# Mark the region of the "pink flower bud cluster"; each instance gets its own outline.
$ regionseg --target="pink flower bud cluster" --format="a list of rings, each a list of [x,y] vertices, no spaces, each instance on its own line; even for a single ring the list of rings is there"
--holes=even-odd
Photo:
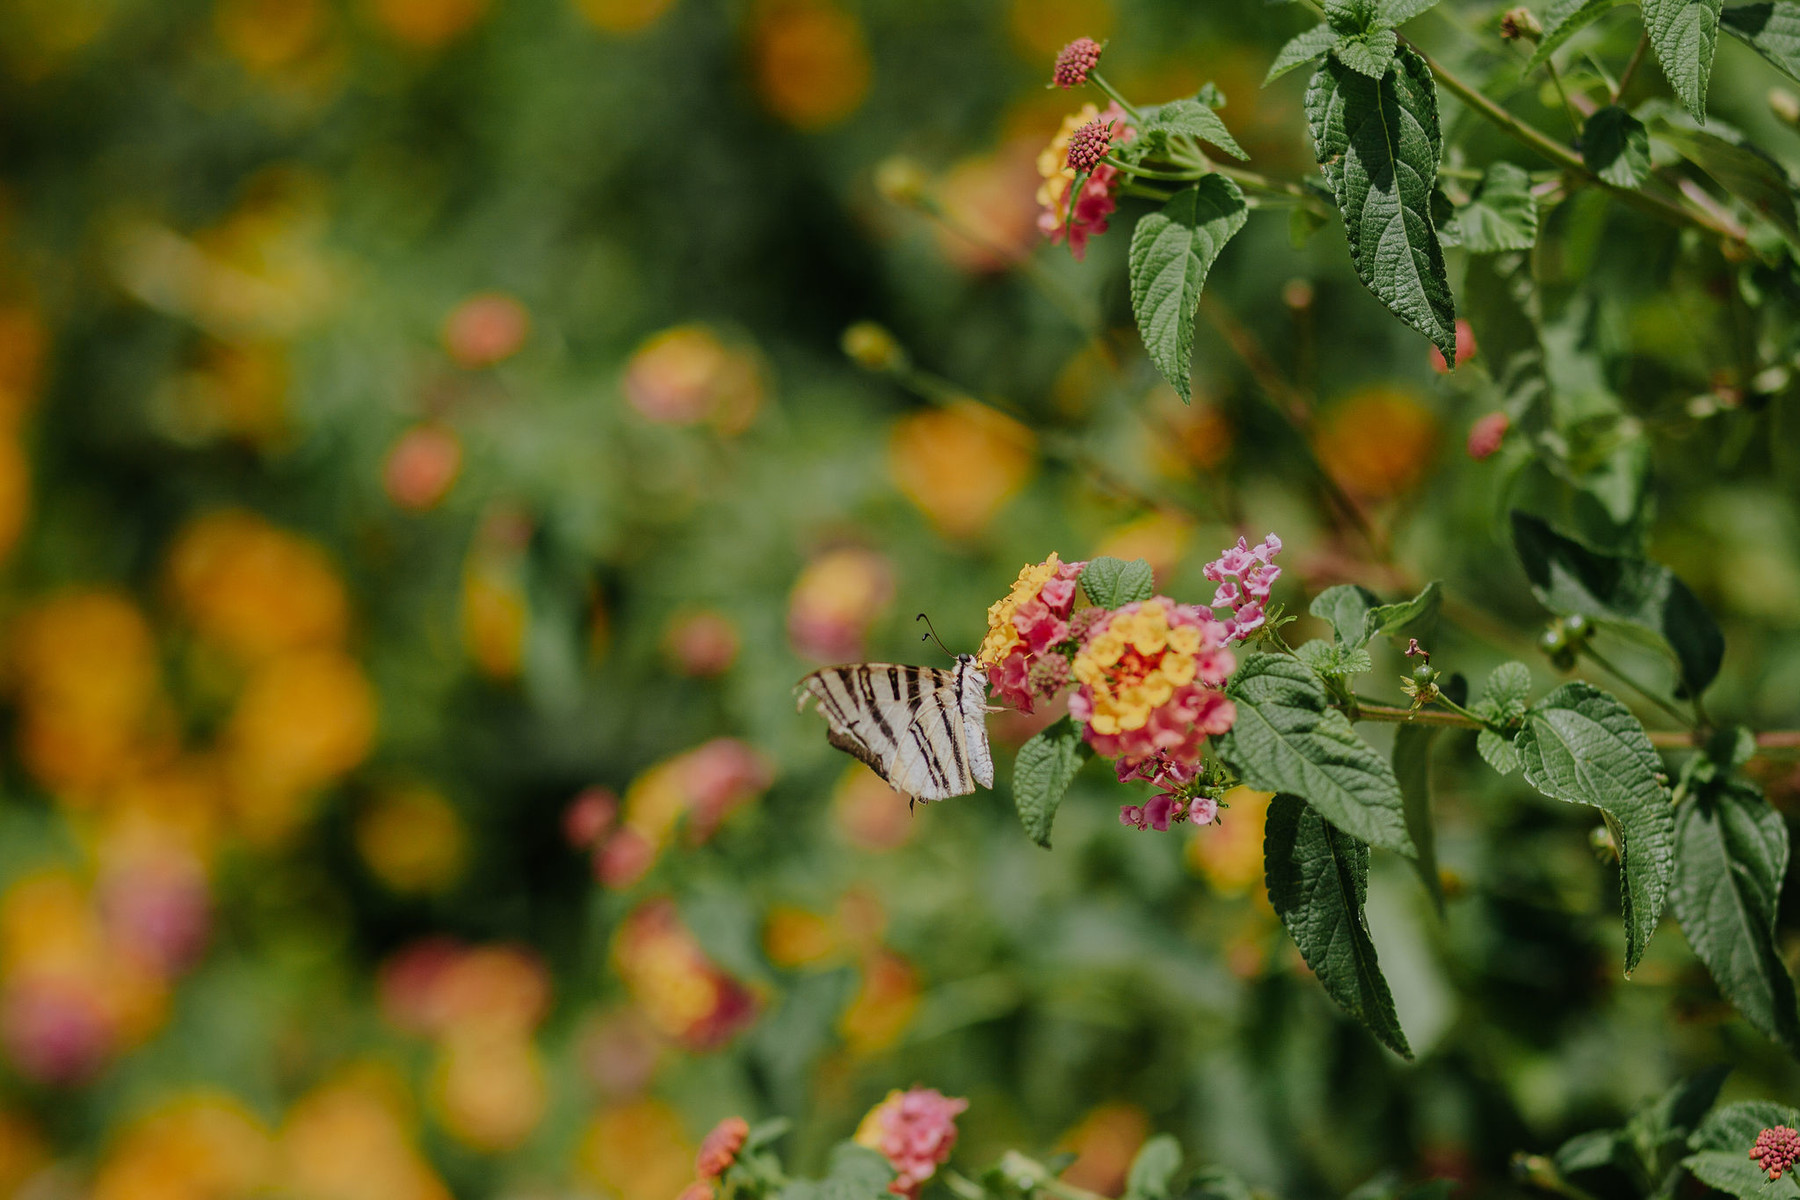
[[[947,1097],[935,1089],[914,1088],[904,1092],[895,1090],[865,1116],[855,1135],[855,1141],[884,1155],[897,1173],[888,1190],[897,1195],[916,1199],[923,1185],[935,1174],[937,1167],[947,1161],[957,1138],[956,1118],[968,1107],[967,1099]]]
[[[1800,1132],[1788,1126],[1777,1126],[1760,1131],[1748,1154],[1763,1169],[1771,1182],[1776,1181],[1800,1159]]]
[[[1190,822],[1196,826],[1211,824],[1217,817],[1219,806],[1217,798],[1196,789],[1200,777],[1197,765],[1174,760],[1159,752],[1150,757],[1132,764],[1121,761],[1117,774],[1121,782],[1143,778],[1162,790],[1142,805],[1121,806],[1120,823],[1140,830],[1153,829],[1166,832],[1172,824]]]
[[[1082,36],[1064,46],[1057,56],[1053,70],[1053,84],[1065,90],[1085,83],[1089,74],[1098,63],[1102,50],[1101,45],[1093,39]]]
[[[1282,571],[1271,562],[1282,548],[1282,541],[1273,532],[1254,548],[1241,536],[1235,547],[1228,548],[1204,568],[1205,578],[1219,585],[1211,604],[1214,609],[1230,607],[1233,614],[1225,619],[1227,641],[1241,641],[1265,624],[1267,603],[1274,583]]]
[[[1070,138],[1067,154],[1067,165],[1079,173],[1092,171],[1098,166],[1109,151],[1118,122],[1104,118],[1095,118],[1077,129]]]

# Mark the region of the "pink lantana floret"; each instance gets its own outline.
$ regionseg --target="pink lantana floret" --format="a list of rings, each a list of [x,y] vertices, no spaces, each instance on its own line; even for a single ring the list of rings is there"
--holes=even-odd
[[[890,1193],[915,1199],[926,1181],[933,1177],[938,1166],[947,1161],[957,1138],[956,1117],[969,1107],[966,1099],[948,1097],[933,1088],[914,1088],[907,1091],[893,1091],[865,1116],[854,1137],[857,1142],[881,1153],[897,1173],[889,1188]]]
[[[1228,641],[1241,641],[1266,624],[1266,606],[1281,571],[1272,561],[1282,548],[1282,541],[1272,532],[1259,544],[1252,546],[1241,536],[1235,546],[1226,549],[1203,569],[1205,578],[1218,584],[1212,603],[1213,608],[1232,608],[1232,614],[1224,620]]]

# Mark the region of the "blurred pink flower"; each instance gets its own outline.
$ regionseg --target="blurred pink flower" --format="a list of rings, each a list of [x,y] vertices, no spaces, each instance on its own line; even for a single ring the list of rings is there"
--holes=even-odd
[[[0,1030],[9,1056],[20,1073],[43,1084],[68,1085],[81,1082],[95,1075],[113,1049],[114,1033],[100,996],[79,981],[45,975],[12,979],[0,1001]]]
[[[956,1117],[969,1107],[966,1099],[946,1097],[935,1089],[915,1088],[904,1092],[894,1090],[864,1117],[854,1137],[858,1143],[883,1153],[898,1174],[888,1189],[898,1196],[917,1197],[923,1185],[948,1158],[957,1138]]]

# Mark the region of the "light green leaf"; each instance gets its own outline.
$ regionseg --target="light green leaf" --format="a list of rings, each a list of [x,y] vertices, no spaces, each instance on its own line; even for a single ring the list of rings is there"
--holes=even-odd
[[[1197,1169],[1187,1181],[1181,1192],[1181,1200],[1255,1200],[1255,1196],[1239,1177],[1222,1167],[1210,1166]]]
[[[1317,674],[1327,677],[1346,678],[1372,669],[1373,661],[1368,651],[1360,647],[1348,646],[1340,642],[1312,639],[1296,648],[1295,655]]]
[[[1405,22],[1435,6],[1440,0],[1379,0],[1377,19],[1395,27]]]
[[[1722,8],[1722,0],[1640,0],[1643,16],[1653,49],[1671,86],[1691,115],[1701,121],[1705,121],[1705,104]]]
[[[880,1153],[847,1140],[832,1148],[827,1176],[820,1180],[792,1180],[779,1193],[780,1200],[883,1200],[895,1175],[894,1170]]]
[[[1790,0],[1775,0],[1771,2],[1747,4],[1724,9],[1721,15],[1721,27],[1749,45],[1789,77],[1800,82],[1800,4]]]
[[[1376,29],[1365,34],[1339,39],[1332,48],[1332,55],[1341,63],[1362,75],[1378,80],[1393,69],[1395,61],[1394,50],[1398,43],[1392,29]]]
[[[1491,706],[1491,712],[1482,713],[1510,725],[1524,716],[1532,684],[1530,669],[1524,663],[1509,661],[1495,668],[1489,675],[1484,685],[1482,702]]]
[[[1744,1152],[1704,1151],[1689,1155],[1681,1164],[1705,1185],[1743,1200],[1780,1200],[1800,1195],[1794,1175],[1785,1175],[1778,1181],[1770,1181],[1762,1170],[1747,1157],[1748,1141]]]
[[[1340,36],[1349,37],[1367,32],[1379,26],[1381,4],[1376,0],[1323,0],[1323,10],[1328,23]]]
[[[1671,110],[1652,119],[1655,136],[1673,146],[1678,153],[1714,179],[1728,193],[1774,227],[1792,244],[1800,247],[1800,208],[1786,170],[1772,157],[1736,133],[1717,127],[1711,130],[1697,128],[1684,116]]]
[[[1123,560],[1109,556],[1100,556],[1091,560],[1083,570],[1080,579],[1082,589],[1092,603],[1104,608],[1117,608],[1125,604],[1147,600],[1154,596],[1154,572],[1145,559]]]
[[[1565,1142],[1554,1152],[1553,1160],[1558,1170],[1564,1174],[1615,1165],[1621,1152],[1621,1131],[1608,1129],[1590,1131],[1574,1136]]]
[[[1358,585],[1337,585],[1317,594],[1309,606],[1309,611],[1312,615],[1328,622],[1332,626],[1336,640],[1351,646],[1360,646],[1366,643],[1363,632],[1369,612],[1378,606],[1378,597],[1372,592]]]
[[[1800,1054],[1800,1019],[1794,984],[1775,942],[1776,912],[1790,852],[1787,826],[1756,789],[1744,783],[1727,783],[1680,806],[1675,818],[1676,860],[1670,895],[1671,907],[1691,947],[1713,976],[1723,994],[1752,1025],[1796,1054]]]
[[[1296,69],[1321,57],[1328,53],[1337,40],[1337,34],[1326,24],[1320,24],[1291,38],[1279,51],[1263,82],[1264,87]]]
[[[1512,740],[1490,730],[1482,729],[1477,734],[1477,750],[1488,765],[1501,775],[1508,775],[1520,768],[1521,762]]]
[[[1329,996],[1399,1055],[1412,1058],[1366,925],[1365,908],[1369,849],[1365,844],[1333,827],[1318,812],[1290,794],[1277,795],[1268,809],[1265,827],[1265,879],[1271,903],[1298,949]]]
[[[1424,622],[1428,631],[1430,623],[1434,622],[1441,602],[1441,587],[1437,581],[1430,581],[1418,595],[1406,601],[1373,607],[1365,617],[1362,640],[1365,644],[1378,636],[1395,633],[1418,622]]]
[[[1457,210],[1454,223],[1460,243],[1472,254],[1489,254],[1529,249],[1536,243],[1538,228],[1537,202],[1531,193],[1529,175],[1517,165],[1502,162],[1491,165],[1469,203]]]
[[[1575,34],[1618,5],[1622,0],[1555,0],[1543,20],[1544,33],[1535,52],[1525,67],[1526,74],[1536,69]]]
[[[1719,627],[1692,591],[1667,568],[1640,558],[1600,553],[1564,536],[1536,517],[1515,510],[1511,516],[1515,548],[1536,596],[1548,609],[1565,616],[1580,614],[1618,632],[1634,636],[1670,653],[1679,667],[1682,686],[1687,694],[1698,694],[1717,676],[1725,645]]]
[[[1583,128],[1582,149],[1583,162],[1597,175],[1618,187],[1633,188],[1640,186],[1649,175],[1650,167],[1649,139],[1644,125],[1633,115],[1618,106],[1607,106],[1596,111],[1587,120]]]
[[[1288,793],[1303,798],[1340,829],[1364,841],[1413,858],[1418,853],[1407,830],[1399,786],[1387,761],[1356,734],[1344,714],[1331,706],[1322,682],[1303,664],[1284,654],[1250,655],[1234,675],[1226,691],[1238,707],[1234,727],[1218,739],[1218,752],[1244,782],[1259,790]]]
[[[1185,401],[1189,398],[1194,319],[1207,273],[1226,243],[1245,225],[1248,209],[1238,185],[1216,173],[1177,193],[1163,208],[1140,219],[1133,234],[1129,254],[1132,305],[1139,332],[1153,363]]]
[[[1395,49],[1395,68],[1376,81],[1328,58],[1314,75],[1305,100],[1316,155],[1343,216],[1352,261],[1362,282],[1404,323],[1428,337],[1451,363],[1455,357],[1455,312],[1441,247],[1429,211],[1442,149],[1435,84],[1422,56],[1404,44]]]
[[[1015,806],[1026,832],[1036,844],[1048,849],[1055,814],[1069,786],[1082,766],[1091,756],[1092,750],[1083,739],[1080,727],[1066,714],[1030,739],[1020,750],[1015,761],[1013,788]]]
[[[1168,1200],[1172,1193],[1175,1177],[1182,1164],[1183,1156],[1179,1143],[1172,1135],[1164,1133],[1153,1136],[1142,1145],[1130,1166],[1124,1200]]]
[[[1661,780],[1662,765],[1640,723],[1618,699],[1586,683],[1572,682],[1559,687],[1531,709],[1515,741],[1527,782],[1549,797],[1601,809],[1618,845],[1621,864],[1621,901],[1627,936],[1625,967],[1627,976],[1636,967],[1655,928],[1669,886],[1674,854],[1674,828],[1668,789]]]
[[[1418,852],[1413,864],[1441,916],[1444,900],[1435,851],[1435,832],[1431,807],[1429,754],[1437,732],[1435,727],[1403,723],[1396,731],[1392,754],[1392,766],[1402,794],[1407,830]]]
[[[1241,160],[1247,159],[1247,155],[1235,140],[1213,108],[1194,99],[1180,99],[1163,105],[1149,116],[1143,132],[1184,135],[1206,142]]]

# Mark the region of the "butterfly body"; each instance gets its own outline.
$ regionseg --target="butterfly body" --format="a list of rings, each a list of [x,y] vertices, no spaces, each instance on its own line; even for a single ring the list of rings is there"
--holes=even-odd
[[[898,791],[918,800],[939,800],[974,792],[976,783],[993,786],[993,766],[985,727],[987,676],[971,655],[962,654],[949,669],[878,663],[854,664],[824,668],[803,678],[797,687],[800,709],[813,698],[829,724],[829,743],[859,758]]]

